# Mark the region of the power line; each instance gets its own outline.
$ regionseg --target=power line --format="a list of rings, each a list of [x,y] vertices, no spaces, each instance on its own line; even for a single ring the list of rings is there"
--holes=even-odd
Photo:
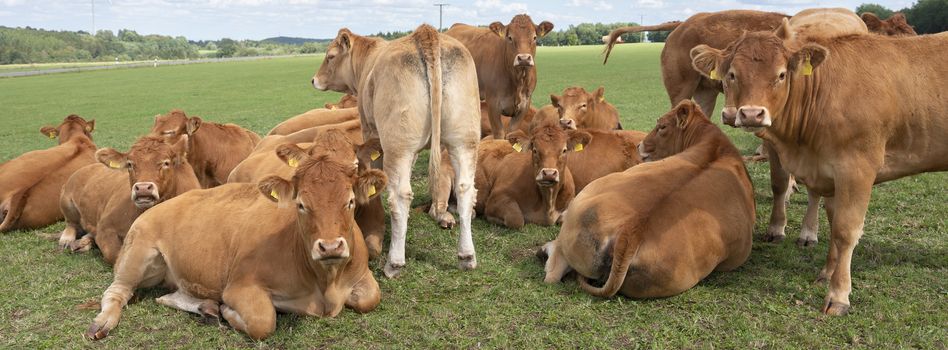
[[[439,32],[443,30],[443,8],[446,6],[450,6],[450,4],[446,3],[436,3],[433,5],[439,7]]]

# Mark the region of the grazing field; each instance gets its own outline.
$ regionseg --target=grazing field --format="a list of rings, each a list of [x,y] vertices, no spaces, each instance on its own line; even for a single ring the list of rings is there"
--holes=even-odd
[[[538,246],[555,237],[559,229],[529,225],[517,232],[475,220],[474,229],[479,268],[468,273],[456,269],[456,231],[442,231],[423,212],[412,212],[406,254],[409,262],[399,280],[387,280],[381,275],[382,259],[371,262],[384,294],[377,310],[362,315],[346,310],[333,320],[281,314],[274,336],[258,343],[231,329],[198,323],[198,317],[155,304],[154,298],[164,293],[159,288],[141,292],[141,299],[127,307],[117,328],[96,347],[115,348],[406,348],[841,348],[948,348],[948,222],[948,173],[919,175],[875,187],[863,236],[853,258],[852,313],[844,317],[825,317],[819,313],[827,287],[812,284],[826,257],[828,225],[822,212],[819,245],[803,250],[794,244],[807,196],[796,194],[789,208],[788,240],[777,245],[756,240],[749,262],[731,273],[715,273],[683,295],[658,300],[600,299],[583,294],[574,281],[553,285],[542,284],[543,267],[534,254]],[[210,121],[235,122],[262,134],[286,118],[337,99],[340,94],[316,92],[308,82],[322,59],[313,57],[66,74],[0,80],[0,160],[5,161],[29,150],[49,147],[52,142],[38,133],[40,126],[59,123],[70,112],[96,119],[95,140],[100,147],[116,147],[125,152],[135,138],[150,129],[154,115],[176,107]],[[112,279],[111,268],[103,263],[97,251],[87,254],[63,254],[39,234],[62,230],[62,223],[41,230],[0,235],[0,348],[78,348],[93,345],[81,336],[98,311],[77,309],[76,305],[99,298]],[[626,129],[649,130],[669,106],[659,73],[659,44],[618,45],[608,66],[601,66],[600,47],[540,48],[537,57],[539,76],[533,104],[549,104],[549,93],[559,94],[566,86],[606,87],[606,98],[618,107]],[[747,164],[755,185],[758,215],[755,237],[763,235],[772,203],[766,163]],[[415,206],[428,202],[424,155],[416,167]],[[746,155],[759,145],[754,136],[729,128],[725,130]],[[628,189],[628,196],[646,195],[649,186]]]

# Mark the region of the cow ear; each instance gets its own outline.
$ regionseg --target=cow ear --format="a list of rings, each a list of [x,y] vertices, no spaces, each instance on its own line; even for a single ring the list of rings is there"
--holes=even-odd
[[[95,157],[97,161],[103,164],[112,169],[125,169],[127,165],[127,154],[119,152],[112,148],[102,148],[95,153]]]
[[[373,164],[377,161],[380,161],[384,151],[381,146],[379,138],[371,138],[358,147],[356,153],[360,164],[364,164],[367,168],[373,168]]]
[[[582,151],[588,145],[592,138],[591,134],[585,131],[579,131],[575,130],[567,132],[568,137],[567,144],[567,150],[577,152]]]
[[[58,130],[56,127],[50,126],[45,126],[40,129],[41,133],[47,137],[51,139],[55,139],[58,135]]]
[[[93,119],[88,121],[86,127],[85,126],[85,131],[88,133],[92,133],[95,129],[95,120]]]
[[[675,116],[676,124],[679,129],[685,129],[691,119],[691,117],[695,110],[695,105],[693,101],[689,100],[684,100],[675,107]]]
[[[337,109],[334,107],[336,106],[331,103],[325,103],[324,106],[325,109],[329,109],[332,110]]]
[[[796,71],[798,70],[805,71],[809,70],[812,74],[812,70],[819,66],[829,55],[829,51],[824,47],[815,43],[807,43],[798,51],[791,56],[788,66],[791,71]],[[808,63],[811,67],[806,67]]]
[[[518,153],[524,149],[530,146],[529,136],[521,130],[517,130],[507,134],[506,139]]]
[[[720,80],[718,69],[723,58],[723,51],[702,44],[691,49],[690,54],[692,61],[693,68],[708,79],[716,80]]]
[[[371,169],[358,176],[358,178],[353,190],[356,196],[356,200],[358,204],[367,204],[368,202],[381,194],[382,189],[384,189],[387,183],[387,177],[383,171],[376,169]]]
[[[281,208],[285,207],[295,196],[295,188],[291,182],[278,176],[268,176],[260,181],[257,185],[259,191],[268,199],[274,202],[277,202]]]
[[[536,31],[537,37],[543,37],[547,34],[551,32],[554,27],[552,23],[547,21],[543,21],[536,27]]]
[[[878,16],[873,13],[869,12],[861,13],[861,18],[866,25],[869,31],[877,31],[882,25],[882,21]]]
[[[786,17],[783,18],[781,23],[775,30],[774,34],[780,39],[784,41],[788,41],[794,38],[794,34],[789,23],[789,21]]]
[[[187,119],[186,128],[186,132],[188,135],[192,135],[199,129],[203,122],[201,118],[199,117],[194,116]]]
[[[560,97],[554,94],[550,94],[550,97],[551,103],[554,107],[559,108],[560,108],[559,102],[560,98]]]
[[[176,166],[183,164],[187,162],[187,154],[189,150],[188,144],[189,136],[187,135],[181,135],[178,141],[173,145],[172,144],[172,149],[175,155],[175,159],[174,162]]]
[[[275,151],[276,155],[285,163],[289,166],[295,168],[299,166],[299,164],[309,156],[307,151],[294,144],[284,144],[277,147]]]
[[[343,28],[338,31],[337,36],[335,40],[339,47],[342,52],[347,52],[351,47],[351,39],[352,32],[347,28]]]
[[[889,17],[888,21],[890,21],[894,23],[907,23],[907,21],[904,14],[902,13],[896,13]]]
[[[489,29],[496,34],[502,38],[504,37],[506,29],[504,25],[500,22],[494,22],[489,25]]]
[[[595,103],[601,103],[605,102],[604,93],[604,87],[600,86],[597,90],[595,90],[593,94],[594,102]]]

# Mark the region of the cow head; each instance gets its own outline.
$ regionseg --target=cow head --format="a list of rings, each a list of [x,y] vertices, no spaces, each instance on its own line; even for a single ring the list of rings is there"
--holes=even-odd
[[[361,145],[357,145],[348,138],[343,130],[336,129],[329,129],[318,134],[314,139],[311,146],[304,151],[310,158],[318,158],[325,155],[340,163],[350,163],[358,168],[359,174],[374,168],[380,168],[382,151],[379,139],[375,138],[369,139]],[[294,158],[289,154],[301,154],[292,150],[297,146],[289,144],[277,147],[277,154],[279,158],[288,157],[288,164],[294,167],[302,162],[303,158]]]
[[[557,108],[558,113],[561,120],[570,120],[575,122],[577,126],[584,127],[586,118],[599,114],[614,114],[615,123],[618,125],[618,115],[614,108],[605,101],[604,94],[604,88],[600,87],[591,94],[581,87],[571,87],[564,90],[562,96],[558,96],[554,94],[550,95],[552,105]]]
[[[91,134],[94,130],[95,126],[95,120],[91,120],[87,121],[77,115],[68,115],[60,125],[56,127],[50,126],[45,126],[40,129],[41,133],[51,139],[59,138],[59,144],[62,144],[70,139],[75,135],[84,135],[91,139]]]
[[[326,54],[322,63],[312,80],[312,84],[316,89],[324,91],[329,90],[353,94],[358,78],[353,66],[353,60],[360,61],[359,56],[364,54],[363,43],[369,39],[353,34],[348,28],[343,28],[338,31],[337,37],[328,45]]]
[[[290,144],[281,146],[276,150],[278,157],[289,165],[296,165],[296,170],[292,179],[288,180],[275,176],[267,177],[258,183],[259,190],[267,198],[283,206],[292,204],[296,207],[299,226],[305,246],[310,252],[310,258],[324,266],[336,265],[349,261],[351,249],[358,228],[354,218],[356,203],[363,204],[379,195],[387,180],[385,175],[379,170],[369,170],[360,174],[351,162],[339,162],[329,155],[321,154],[314,158],[309,152]]]
[[[176,171],[194,172],[187,164],[188,135],[183,135],[175,144],[166,143],[163,137],[147,136],[141,138],[133,145],[128,153],[122,153],[110,148],[104,148],[96,151],[96,159],[112,169],[128,171],[131,188],[131,199],[136,207],[140,209],[147,209],[159,203],[173,192],[175,187]]]
[[[828,57],[829,51],[819,44],[807,43],[799,47],[791,40],[793,35],[788,22],[785,18],[782,24],[773,32],[758,32],[746,34],[723,50],[714,49],[706,45],[699,45],[691,50],[692,63],[695,69],[707,78],[722,81],[725,94],[725,106],[722,112],[723,123],[753,132],[773,124],[773,115],[780,115],[788,99],[791,79],[802,79],[804,75],[814,74],[814,70]]]
[[[188,117],[183,111],[175,109],[165,115],[156,115],[150,135],[155,136],[161,136],[165,138],[167,142],[173,144],[180,140],[182,136],[186,135],[193,138],[194,133],[198,131],[203,122],[201,118],[196,116]]]
[[[505,40],[506,48],[506,53],[505,58],[512,62],[513,67],[527,68],[535,66],[534,59],[536,51],[537,40],[550,32],[553,28],[553,24],[545,20],[537,26],[527,14],[520,14],[513,17],[510,23],[506,26],[499,22],[494,22],[489,25],[490,30]]]
[[[535,173],[535,180],[538,186],[546,188],[557,185],[561,179],[560,175],[564,171],[567,152],[582,151],[593,137],[588,132],[575,130],[566,130],[563,126],[546,124],[539,126],[532,131],[532,135],[526,135],[523,131],[518,130],[508,135],[507,139],[518,152],[531,152],[533,169]]]
[[[357,107],[357,98],[353,95],[349,94],[345,94],[337,103],[325,103],[324,107],[331,110],[347,108]]]
[[[698,105],[693,100],[684,100],[670,111],[658,119],[657,124],[637,147],[639,154],[643,161],[656,161],[673,155],[682,152],[687,145],[688,131],[694,130],[698,123],[710,123],[709,119],[703,113]]]
[[[882,20],[872,12],[864,12],[861,16],[869,31],[878,34],[890,36],[916,36],[917,34],[913,28],[908,23],[903,13],[895,13],[886,20]]]

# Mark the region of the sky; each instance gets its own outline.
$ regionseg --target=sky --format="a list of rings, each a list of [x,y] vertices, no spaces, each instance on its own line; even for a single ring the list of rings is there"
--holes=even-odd
[[[423,23],[438,25],[438,8],[432,5],[437,2],[451,4],[444,8],[443,21],[445,28],[456,22],[483,25],[496,21],[507,23],[517,13],[528,13],[536,23],[546,20],[556,25],[554,30],[585,22],[637,22],[653,24],[674,20],[683,20],[695,13],[736,9],[771,11],[793,14],[804,8],[819,7],[841,7],[853,9],[867,0],[702,0],[639,0],[617,1],[595,0],[477,0],[473,1],[423,0],[0,0],[0,25],[11,27],[29,27],[58,30],[93,30],[93,2],[95,4],[95,29],[132,29],[142,34],[182,35],[192,40],[229,38],[238,39],[262,39],[275,36],[318,38],[334,38],[339,28],[346,27],[358,34],[372,34],[382,31],[410,30]],[[911,6],[912,0],[876,0],[875,2],[896,10]]]

